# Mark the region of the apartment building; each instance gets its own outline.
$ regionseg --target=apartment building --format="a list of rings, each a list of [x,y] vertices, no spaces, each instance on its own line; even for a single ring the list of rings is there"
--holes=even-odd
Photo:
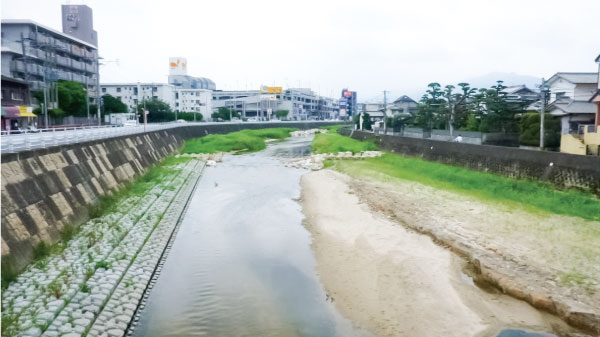
[[[163,83],[105,83],[101,85],[101,95],[103,96],[108,94],[122,101],[128,108],[130,113],[136,111],[137,104],[150,99],[157,98],[169,105],[174,112],[176,110],[175,93],[175,88],[171,85]]]
[[[202,89],[179,89],[170,84],[160,83],[107,83],[101,85],[101,95],[110,95],[122,101],[128,108],[129,112],[135,112],[138,103],[155,98],[160,100],[169,105],[172,111],[183,112],[194,112],[201,113],[205,120],[209,118],[212,112],[211,102],[212,94],[212,90]]]
[[[98,80],[98,48],[94,45],[30,20],[1,20],[1,75],[10,78],[26,81],[32,91],[42,90],[57,80],[68,80],[83,83],[88,89],[91,103],[95,103],[96,91]]]

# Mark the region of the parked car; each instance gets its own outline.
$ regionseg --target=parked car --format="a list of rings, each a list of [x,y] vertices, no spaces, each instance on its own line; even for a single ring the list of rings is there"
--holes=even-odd
[[[176,123],[186,123],[188,122],[182,119],[178,119],[177,121],[176,119]]]

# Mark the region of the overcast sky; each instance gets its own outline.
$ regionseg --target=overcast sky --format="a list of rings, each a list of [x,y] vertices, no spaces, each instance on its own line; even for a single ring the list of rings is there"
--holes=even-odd
[[[359,101],[379,99],[384,89],[392,91],[392,99],[406,93],[417,100],[429,82],[454,83],[494,72],[513,73],[547,78],[557,71],[598,71],[594,59],[600,52],[600,0],[502,0],[352,1],[304,0],[300,1],[268,0],[253,1],[115,0],[69,1],[73,4],[86,4],[94,10],[94,26],[98,33],[100,54],[108,61],[119,59],[118,64],[110,62],[101,67],[101,82],[167,82],[168,57],[180,56],[188,58],[188,75],[210,77],[220,89],[256,89],[262,84],[289,87],[310,87],[324,95],[338,97],[343,87],[358,91]],[[61,5],[65,0],[1,0],[1,18],[31,19],[61,31]]]

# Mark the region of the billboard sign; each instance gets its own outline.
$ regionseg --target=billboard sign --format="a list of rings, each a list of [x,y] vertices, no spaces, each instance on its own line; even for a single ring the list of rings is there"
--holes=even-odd
[[[274,87],[266,86],[262,86],[260,92],[261,90],[261,93],[276,94],[280,94],[284,91],[283,90],[281,86],[272,86]]]
[[[169,75],[186,75],[187,73],[187,62],[186,58],[180,57],[171,57],[169,60]]]
[[[339,111],[339,115],[342,116],[346,116],[346,109],[340,109]]]
[[[353,93],[354,92],[346,90],[343,92],[343,96],[348,98],[352,97]]]

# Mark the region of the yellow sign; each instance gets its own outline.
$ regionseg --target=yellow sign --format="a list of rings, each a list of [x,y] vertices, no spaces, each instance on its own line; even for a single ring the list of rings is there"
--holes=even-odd
[[[36,115],[32,113],[32,107],[28,106],[18,106],[18,107],[20,114],[21,117],[37,117]]]
[[[263,86],[261,89],[261,93],[276,94],[281,94],[283,91],[282,87],[280,86],[275,87]]]

